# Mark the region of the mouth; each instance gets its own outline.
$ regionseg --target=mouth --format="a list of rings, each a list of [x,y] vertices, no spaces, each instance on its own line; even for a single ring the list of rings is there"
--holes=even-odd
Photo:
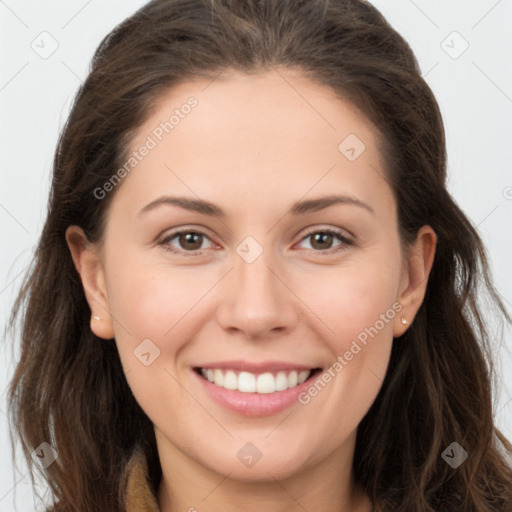
[[[299,386],[308,380],[315,378],[322,370],[321,368],[314,368],[298,370],[288,370],[257,372],[242,371],[232,368],[196,367],[192,369],[203,379],[220,388],[232,391],[237,391],[241,393],[247,393],[267,395],[273,394],[295,388]]]

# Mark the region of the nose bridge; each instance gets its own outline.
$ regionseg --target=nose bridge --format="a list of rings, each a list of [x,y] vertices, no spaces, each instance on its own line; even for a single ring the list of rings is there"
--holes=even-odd
[[[270,305],[271,302],[276,300],[275,294],[280,292],[276,288],[276,278],[274,273],[270,270],[272,264],[270,255],[268,255],[269,251],[263,255],[259,256],[254,262],[247,262],[242,258],[236,263],[235,270],[239,290],[238,299],[251,299],[255,301],[265,300],[264,304]]]
[[[271,249],[266,250],[254,240],[246,239],[237,248],[232,275],[233,282],[229,294],[223,301],[219,311],[219,320],[225,329],[235,329],[245,332],[247,336],[254,338],[263,337],[274,331],[280,331],[289,327],[295,320],[293,301],[292,295],[276,275],[275,264]]]

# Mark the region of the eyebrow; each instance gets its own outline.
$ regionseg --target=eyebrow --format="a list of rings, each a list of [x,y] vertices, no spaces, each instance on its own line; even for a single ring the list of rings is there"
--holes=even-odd
[[[163,205],[174,205],[187,210],[214,217],[225,218],[226,214],[220,207],[206,200],[194,199],[182,196],[162,196],[143,207],[138,214],[139,216]],[[297,216],[312,212],[320,211],[332,205],[339,204],[345,204],[357,206],[362,208],[375,215],[374,209],[369,205],[356,198],[350,196],[330,195],[313,199],[300,201],[293,204],[287,214]]]

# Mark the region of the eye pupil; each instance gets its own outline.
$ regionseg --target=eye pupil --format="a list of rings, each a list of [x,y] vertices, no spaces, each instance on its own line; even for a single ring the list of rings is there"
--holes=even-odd
[[[202,234],[198,233],[186,233],[179,236],[179,242],[182,248],[192,250],[196,250],[200,248],[202,244]]]
[[[332,234],[323,232],[319,232],[312,235],[313,239],[312,247],[320,249],[324,249],[326,248],[325,241],[329,247],[332,243],[333,238]],[[320,247],[315,247],[315,246],[318,242],[320,243]]]

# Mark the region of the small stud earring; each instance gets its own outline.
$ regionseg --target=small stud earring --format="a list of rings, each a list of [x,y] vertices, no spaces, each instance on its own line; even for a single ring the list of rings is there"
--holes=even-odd
[[[91,317],[95,320],[99,321],[100,319],[101,321],[101,317],[97,316],[96,316]]]
[[[407,325],[408,323],[408,321],[403,317],[401,318],[401,322],[403,325]]]

